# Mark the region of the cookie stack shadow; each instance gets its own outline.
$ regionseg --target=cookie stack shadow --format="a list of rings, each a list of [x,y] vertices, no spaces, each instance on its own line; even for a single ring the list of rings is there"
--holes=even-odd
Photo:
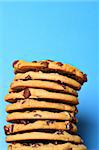
[[[59,62],[55,62],[51,60],[35,61],[31,62],[27,62],[20,60],[13,62],[14,73],[15,71],[15,76],[13,81],[10,86],[9,93],[5,97],[5,101],[9,102],[6,108],[6,112],[8,113],[6,120],[10,123],[4,126],[5,134],[7,135],[6,140],[7,143],[11,143],[8,146],[8,150],[85,150],[87,149],[82,140],[80,136],[77,135],[77,127],[76,125],[78,121],[76,115],[78,112],[77,108],[78,100],[78,92],[83,84],[87,79],[86,75],[76,68],[72,66],[67,64],[63,64]]]

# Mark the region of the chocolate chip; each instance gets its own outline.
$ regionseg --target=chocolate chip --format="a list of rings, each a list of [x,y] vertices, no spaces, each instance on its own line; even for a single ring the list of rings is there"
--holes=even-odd
[[[32,63],[36,63],[38,61],[32,61]]]
[[[49,63],[45,61],[42,61],[41,64],[44,65],[44,68],[48,68],[48,65]]]
[[[14,67],[17,63],[19,60],[15,60],[12,65]]]
[[[39,114],[34,114],[34,117],[43,117]]]
[[[49,62],[53,62],[53,60],[46,60]]]
[[[14,125],[12,125],[8,127],[6,126],[4,126],[4,130],[6,135],[10,133],[13,133],[13,129]]]
[[[65,90],[66,88],[66,87],[65,83],[64,83],[59,80],[57,80],[57,83],[62,85],[64,88]]]
[[[6,136],[9,132],[9,128],[6,126],[4,126],[4,129]]]
[[[28,88],[26,90],[25,88],[23,94],[24,98],[28,98],[32,95],[31,94]]]
[[[86,74],[82,75],[84,76],[84,81],[87,82],[87,75]]]
[[[72,117],[71,120],[73,123],[76,123],[77,121],[76,117]]]
[[[17,143],[14,141],[11,143],[15,145]]]
[[[47,125],[53,124],[54,122],[55,121],[48,120],[46,121]]]
[[[73,127],[71,123],[69,121],[69,124],[68,122],[66,126],[67,130],[71,131],[71,130]]]
[[[32,80],[31,76],[29,75],[25,77],[25,80]]]
[[[62,134],[64,134],[64,131],[63,130],[59,130],[59,131],[54,132],[59,135]]]
[[[61,84],[62,82],[59,80],[57,80],[57,83]]]
[[[60,62],[55,63],[59,66],[60,66],[64,65]]]
[[[76,73],[76,69],[75,68],[72,72],[74,75]]]
[[[62,82],[59,80],[56,81],[58,82],[56,83],[61,84],[61,86],[65,89],[66,89],[66,85]]]

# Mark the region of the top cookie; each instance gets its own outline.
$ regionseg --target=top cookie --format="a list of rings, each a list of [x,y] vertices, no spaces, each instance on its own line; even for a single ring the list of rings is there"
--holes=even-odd
[[[63,74],[64,74],[71,77],[72,78],[73,78],[82,84],[87,81],[87,77],[86,74],[85,74],[76,68],[68,64],[62,64],[61,62],[57,62],[50,60],[35,61],[31,62],[26,62],[22,60],[18,60],[13,63],[14,71],[15,73],[24,72],[31,71],[31,70],[35,71],[39,71],[40,70],[46,72],[57,72]]]

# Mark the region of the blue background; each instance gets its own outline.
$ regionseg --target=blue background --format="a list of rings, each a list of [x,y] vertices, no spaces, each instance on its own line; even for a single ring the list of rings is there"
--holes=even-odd
[[[79,112],[78,116],[79,122],[78,124],[79,132],[88,147],[88,150],[99,150],[98,129],[99,122],[98,115],[98,87],[98,81],[99,83],[98,74],[98,32],[97,3],[95,2],[5,2],[1,2],[0,5],[0,77],[0,95],[2,96],[0,102],[1,111],[0,124],[0,130],[1,134],[0,138],[2,147],[0,150],[6,150],[7,146],[5,142],[5,136],[3,130],[3,125],[6,124],[5,118],[6,118],[5,108],[6,104],[3,99],[4,95],[8,93],[8,89],[10,84],[13,79],[13,69],[11,65],[14,60],[19,59],[23,59],[27,61],[47,59],[53,59],[51,60],[61,61],[64,63],[68,63],[72,64],[77,67],[88,75],[88,83],[85,84],[82,89],[79,93],[79,99],[80,105],[78,106]]]

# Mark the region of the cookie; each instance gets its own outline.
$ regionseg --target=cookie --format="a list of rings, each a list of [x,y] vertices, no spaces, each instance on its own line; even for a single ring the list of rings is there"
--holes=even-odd
[[[23,99],[25,100],[20,100],[15,103],[11,104],[8,104],[6,107],[6,111],[9,112],[17,111],[21,110],[34,109],[43,109],[52,110],[56,111],[54,110],[63,111],[67,111],[76,113],[78,112],[77,107],[73,105],[73,106],[71,105],[59,103],[54,103],[50,102],[42,101],[31,99]]]
[[[44,99],[48,100],[47,99],[56,101],[57,102],[63,102],[73,104],[75,105],[78,104],[78,100],[76,96],[71,95],[62,93],[51,92],[46,90],[40,89],[29,88],[25,89],[20,92],[16,93],[17,92],[13,93],[10,93],[5,96],[5,101],[12,102],[16,102],[17,99],[33,98],[40,99]]]
[[[75,80],[65,76],[61,75],[57,73],[45,73],[40,71],[36,72],[32,71],[29,71],[25,73],[17,73],[14,78],[14,81],[23,80],[23,81],[30,80],[38,80],[49,81],[53,81],[61,84],[64,85],[62,86],[67,85],[71,87],[76,90],[80,90],[81,86],[81,84]]]
[[[67,86],[57,83],[48,81],[34,80],[30,80],[26,81],[18,80],[19,81],[14,81],[11,83],[9,92],[12,92],[22,90],[26,88],[35,88],[44,89],[56,92],[65,93],[76,96],[78,96],[77,92],[73,89]]]
[[[15,112],[8,114],[7,118],[5,119],[9,122],[10,122],[18,120],[36,120],[34,119],[39,120],[45,120],[43,119],[48,120],[48,119],[55,120],[68,120],[72,121],[75,120],[75,114],[73,113],[65,112],[67,111],[57,113],[55,112],[43,111],[37,110],[33,110],[35,111],[31,111],[19,112]]]
[[[78,145],[74,144],[68,142],[64,144],[54,144],[48,143],[50,144],[35,143],[36,144],[29,143],[25,143],[21,144],[19,143],[9,144],[8,149],[9,150],[87,150],[86,146],[82,144],[76,144]]]
[[[62,64],[61,62],[57,62],[50,60],[35,61],[31,62],[26,62],[22,60],[18,60],[13,63],[14,71],[16,73],[21,72],[25,72],[33,70],[34,71],[38,71],[40,70],[46,72],[56,72],[66,74],[66,75],[71,77],[72,78],[73,78],[82,84],[87,81],[87,79],[86,74],[85,74],[73,66],[72,66],[68,64]]]
[[[24,133],[12,135],[8,135],[6,138],[6,142],[9,142],[18,141],[16,142],[21,141],[26,141],[39,140],[43,140],[54,141],[58,140],[56,141],[63,141],[68,142],[79,143],[77,144],[82,143],[82,140],[79,136],[70,134],[65,131],[59,131],[61,130],[57,131],[53,133],[39,132],[34,132]]]
[[[75,124],[68,121],[63,122],[59,122],[48,120],[45,121],[41,120],[37,120],[39,121],[35,121],[32,123],[28,121],[23,121],[22,123],[18,124],[9,124],[5,126],[4,127],[5,133],[6,135],[18,133],[18,132],[35,131],[41,130],[43,131],[50,130],[54,131],[52,130],[65,130],[71,133],[75,133],[77,132],[77,128]]]

